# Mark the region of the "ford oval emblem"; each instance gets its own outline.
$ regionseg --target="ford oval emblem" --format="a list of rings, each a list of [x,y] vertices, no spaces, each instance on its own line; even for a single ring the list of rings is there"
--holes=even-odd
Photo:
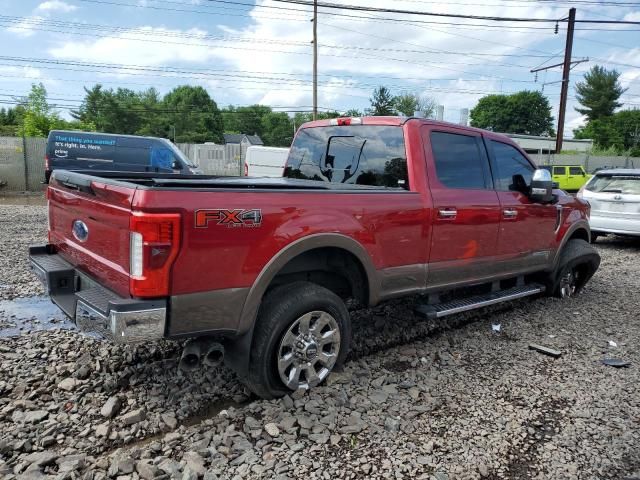
[[[88,227],[83,221],[79,220],[74,220],[72,227],[72,232],[75,238],[79,241],[84,242],[88,239],[89,231]]]

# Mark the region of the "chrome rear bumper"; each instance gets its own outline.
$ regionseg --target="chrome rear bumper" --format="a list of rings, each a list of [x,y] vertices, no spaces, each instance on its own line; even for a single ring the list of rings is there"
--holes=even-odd
[[[41,281],[52,301],[62,309],[76,324],[81,330],[96,333],[103,337],[116,343],[135,343],[158,340],[166,335],[167,311],[167,303],[165,299],[143,300],[123,298],[103,287],[55,253],[51,245],[31,247],[29,253],[31,268]]]

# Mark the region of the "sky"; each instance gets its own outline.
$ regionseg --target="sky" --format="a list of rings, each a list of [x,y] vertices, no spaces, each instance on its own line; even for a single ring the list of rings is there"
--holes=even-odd
[[[154,86],[162,95],[181,84],[203,85],[219,106],[265,104],[280,110],[310,110],[312,103],[312,8],[303,5],[271,0],[0,0],[0,104],[7,104],[28,93],[32,83],[42,82],[62,115],[81,102],[85,88],[101,82],[106,88],[124,87],[140,91]],[[385,84],[394,94],[413,93],[429,96],[445,108],[444,120],[458,123],[462,109],[472,108],[482,96],[492,93],[510,93],[522,90],[542,90],[551,102],[556,120],[560,93],[561,68],[554,68],[536,75],[529,72],[534,67],[562,63],[567,24],[561,21],[556,35],[554,23],[495,22],[483,20],[319,8],[318,21],[319,108],[342,110],[367,108],[374,87]],[[341,4],[438,13],[527,18],[556,19],[566,17],[571,6],[577,9],[577,19],[640,21],[640,0],[575,0],[569,1],[527,0],[454,0],[446,2],[411,0],[332,0]],[[575,84],[595,64],[621,72],[620,82],[628,89],[622,98],[625,108],[640,108],[640,25],[615,25],[577,23],[572,59],[590,58],[572,68],[565,128],[566,136],[585,121],[576,111]]]

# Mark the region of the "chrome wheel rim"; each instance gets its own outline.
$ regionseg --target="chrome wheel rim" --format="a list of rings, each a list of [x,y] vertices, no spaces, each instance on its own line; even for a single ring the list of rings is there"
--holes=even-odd
[[[572,297],[575,294],[577,282],[576,273],[574,269],[570,269],[561,276],[560,282],[560,293],[562,298]]]
[[[277,356],[277,368],[281,380],[290,390],[308,389],[319,384],[328,376],[335,364],[339,354],[340,346],[340,330],[336,319],[327,312],[319,311],[312,311],[301,316],[287,329],[279,345]]]

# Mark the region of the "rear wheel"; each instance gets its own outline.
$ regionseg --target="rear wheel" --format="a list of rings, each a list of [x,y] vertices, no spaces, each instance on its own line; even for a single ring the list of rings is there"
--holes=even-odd
[[[255,393],[263,398],[275,398],[300,389],[306,390],[322,383],[336,366],[342,363],[348,351],[351,337],[351,330],[349,316],[345,304],[336,294],[325,288],[309,282],[298,282],[278,287],[267,294],[259,313],[253,339],[248,380],[248,387]]]

